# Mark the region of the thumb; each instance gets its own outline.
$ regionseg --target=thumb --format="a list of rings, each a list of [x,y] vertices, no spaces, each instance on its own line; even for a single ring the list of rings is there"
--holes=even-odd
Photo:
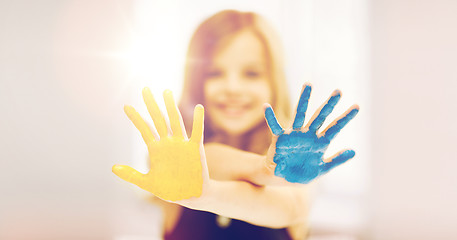
[[[145,183],[145,178],[144,174],[141,173],[129,166],[123,165],[114,165],[112,168],[112,172],[122,179],[126,181],[134,184],[140,187],[142,189]]]

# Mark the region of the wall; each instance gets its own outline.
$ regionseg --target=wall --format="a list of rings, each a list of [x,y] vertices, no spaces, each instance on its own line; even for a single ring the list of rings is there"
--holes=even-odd
[[[402,1],[387,0],[372,2],[373,76],[373,136],[373,157],[372,220],[372,227],[370,237],[374,239],[457,239],[457,208],[455,204],[457,200],[457,159],[455,155],[457,128],[457,109],[454,99],[457,89],[457,2],[444,0],[434,1]]]
[[[109,55],[113,52],[121,51],[129,41],[129,25],[132,21],[132,1],[43,1],[2,1],[0,5],[0,157],[1,166],[0,183],[0,239],[106,239],[115,235],[136,234],[152,234],[158,230],[151,222],[157,221],[153,216],[158,212],[141,205],[130,189],[111,172],[111,165],[131,160],[132,149],[130,140],[135,130],[124,115],[122,108],[130,97],[131,89],[127,70],[123,61]]]

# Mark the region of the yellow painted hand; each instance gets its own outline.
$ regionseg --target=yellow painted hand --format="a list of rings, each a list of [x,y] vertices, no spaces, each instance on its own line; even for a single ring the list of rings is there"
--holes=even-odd
[[[147,191],[164,200],[177,201],[194,197],[201,197],[204,179],[208,178],[206,163],[203,148],[203,132],[204,110],[202,105],[196,105],[194,112],[194,118],[191,138],[188,139],[183,125],[181,116],[173,98],[171,91],[167,90],[164,93],[164,99],[170,122],[171,132],[169,133],[165,120],[149,89],[145,88],[143,92],[144,101],[153,120],[158,133],[153,132],[132,106],[125,106],[124,110],[129,118],[140,132],[148,148],[150,159],[150,170],[147,174],[143,174],[128,166],[120,165],[114,165],[112,170],[118,176],[124,180],[134,184]],[[202,173],[202,169],[207,171]]]

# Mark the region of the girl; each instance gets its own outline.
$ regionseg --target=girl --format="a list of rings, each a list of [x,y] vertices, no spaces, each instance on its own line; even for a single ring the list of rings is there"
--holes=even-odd
[[[310,204],[307,186],[289,183],[274,174],[296,182],[288,168],[297,157],[289,158],[287,150],[283,159],[277,147],[284,143],[288,149],[290,144],[310,143],[316,151],[300,155],[300,161],[318,156],[319,166],[326,166],[322,174],[354,156],[351,150],[341,152],[325,163],[320,159],[331,139],[358,111],[356,104],[322,132],[323,139],[307,129],[318,129],[339,99],[340,94],[337,90],[313,117],[309,124],[302,128],[311,86],[304,86],[292,130],[285,133],[277,122],[269,106],[263,103],[271,103],[279,120],[286,126],[290,125],[290,111],[278,42],[268,25],[256,14],[229,10],[221,12],[204,21],[197,29],[189,45],[183,92],[178,111],[170,92],[164,93],[171,129],[167,129],[165,122],[150,92],[146,89],[143,94],[158,133],[151,132],[139,115],[130,107],[126,107],[126,113],[141,132],[151,154],[151,171],[144,175],[126,166],[114,166],[113,171],[122,178],[134,183],[166,201],[158,200],[164,212],[164,236],[166,240],[185,239],[304,239],[308,233],[306,221]],[[205,105],[204,146],[202,141],[203,107],[197,106],[192,120],[192,109],[197,104]],[[182,123],[191,127],[193,119],[192,136],[189,141]],[[264,113],[274,134],[273,139],[264,118]],[[293,135],[302,142],[294,142],[287,137]],[[305,183],[319,175],[312,175]],[[325,139],[326,131],[331,138]]]
[[[271,142],[271,134],[264,119],[264,103],[271,103],[279,119],[285,122],[290,115],[289,102],[278,41],[271,29],[259,15],[234,11],[223,11],[211,17],[202,23],[196,31],[189,45],[185,75],[184,88],[179,106],[186,126],[190,126],[192,118],[191,111],[196,104],[200,103],[204,105],[206,110],[205,121],[205,149],[210,178],[222,181],[236,181],[245,180],[239,185],[246,185],[251,192],[261,197],[268,190],[262,187],[267,179],[273,176],[265,164],[265,155]],[[289,234],[285,229],[294,227],[297,238],[303,239],[305,234],[305,221],[309,204],[305,187],[294,187],[280,188],[276,190],[295,192],[298,197],[296,202],[283,201],[275,203],[279,206],[287,204],[294,206],[283,211],[288,214],[284,222],[274,222],[280,218],[274,214],[266,216],[272,220],[260,227],[242,221],[225,219],[211,213],[195,211],[175,206],[177,209],[175,215],[166,214],[166,239],[178,239],[177,235],[184,236],[187,227],[196,228],[192,221],[200,221],[201,232],[224,235],[228,239],[289,239]],[[246,204],[243,212],[254,217],[249,222],[256,224],[256,218],[263,215],[252,212],[250,204]],[[262,212],[273,207],[266,203]],[[234,188],[233,195],[240,195],[239,191]],[[213,239],[224,239],[214,235]],[[235,231],[239,236],[233,235]],[[257,204],[258,200],[251,203]],[[281,229],[269,229],[273,227]]]

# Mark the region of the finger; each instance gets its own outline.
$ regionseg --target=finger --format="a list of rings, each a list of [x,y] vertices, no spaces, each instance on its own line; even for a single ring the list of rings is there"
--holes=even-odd
[[[284,129],[282,128],[278,122],[273,110],[269,104],[265,104],[267,105],[264,105],[265,109],[265,118],[269,127],[274,135],[278,136],[283,134],[284,133]]]
[[[335,120],[323,131],[322,135],[326,138],[331,141],[340,131],[346,124],[356,116],[359,111],[359,107],[358,105],[354,105],[343,114],[337,119]]]
[[[312,87],[310,84],[305,84],[300,97],[296,112],[295,119],[293,125],[293,129],[296,130],[300,130],[303,125],[305,118],[305,116],[307,109]]]
[[[314,132],[318,130],[322,125],[327,117],[333,110],[335,106],[338,102],[341,96],[341,92],[339,90],[335,90],[325,104],[321,106],[322,107],[318,110],[317,110],[310,121],[307,126],[309,130]]]
[[[202,105],[198,104],[195,108],[194,111],[193,122],[192,133],[190,141],[198,143],[200,143],[202,139],[204,128],[204,109]]]
[[[165,90],[163,94],[164,99],[166,107],[170,122],[171,129],[173,133],[173,137],[174,136],[182,138],[187,135],[186,134],[183,129],[182,126],[184,126],[180,112],[179,112],[174,100],[172,92],[169,90]]]
[[[161,138],[164,137],[168,136],[168,129],[164,118],[162,113],[149,88],[144,88],[142,94],[143,92],[143,98],[146,105],[149,113],[153,121],[158,133]]]
[[[112,168],[113,173],[115,174],[122,179],[126,181],[134,184],[142,188],[145,184],[145,178],[144,174],[141,173],[131,167],[124,165],[114,165]]]
[[[330,171],[332,169],[342,164],[355,156],[355,151],[351,150],[343,150],[333,156],[328,160],[326,160],[323,166],[321,173],[321,175],[326,173]]]
[[[149,127],[146,123],[132,106],[126,106],[128,105],[124,106],[124,111],[128,117],[140,132],[142,136],[145,143],[149,146],[150,143],[154,142],[154,137]]]

